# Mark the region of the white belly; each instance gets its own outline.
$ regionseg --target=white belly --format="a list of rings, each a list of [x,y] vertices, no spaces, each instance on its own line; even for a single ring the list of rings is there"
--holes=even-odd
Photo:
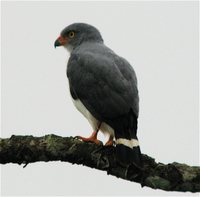
[[[93,129],[93,131],[96,131],[98,129],[100,122],[101,121],[99,121],[90,113],[79,99],[78,100],[74,100],[72,97],[72,100],[77,109],[86,117]],[[108,135],[114,137],[114,132],[113,128],[112,128],[107,124],[104,122],[102,122],[101,125],[100,129],[103,133]]]

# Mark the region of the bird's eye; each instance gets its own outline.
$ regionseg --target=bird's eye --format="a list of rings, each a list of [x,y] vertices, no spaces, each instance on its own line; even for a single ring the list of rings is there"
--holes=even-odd
[[[68,35],[71,39],[72,38],[75,36],[75,32],[74,31],[70,31]]]

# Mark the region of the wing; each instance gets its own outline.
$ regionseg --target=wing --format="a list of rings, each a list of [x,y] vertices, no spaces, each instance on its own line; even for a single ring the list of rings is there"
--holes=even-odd
[[[70,91],[74,99],[80,99],[81,101],[94,117],[101,121],[110,120],[118,117],[129,112],[131,108],[137,117],[138,113],[138,97],[137,82],[134,70],[132,68],[125,60],[116,55],[109,54],[109,56],[91,52],[84,53],[72,54],[68,62],[67,75],[69,79]]]

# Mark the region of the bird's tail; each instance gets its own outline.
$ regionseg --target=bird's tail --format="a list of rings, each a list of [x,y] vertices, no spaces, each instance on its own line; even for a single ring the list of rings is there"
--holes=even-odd
[[[132,110],[129,113],[124,116],[119,118],[118,123],[119,124],[115,124],[115,129],[116,147],[116,151],[117,157],[119,161],[125,164],[129,164],[133,163],[134,164],[138,167],[142,168],[143,165],[141,153],[139,143],[137,137],[137,116],[135,116]]]
[[[116,138],[116,151],[117,157],[119,161],[125,164],[130,164],[132,163],[136,165],[136,166],[141,168],[143,166],[141,157],[141,153],[138,141],[139,140],[131,138],[133,139],[118,138],[117,140]]]

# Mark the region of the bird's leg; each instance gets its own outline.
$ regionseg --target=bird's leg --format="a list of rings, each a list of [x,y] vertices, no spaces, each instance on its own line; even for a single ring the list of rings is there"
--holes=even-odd
[[[114,144],[113,136],[110,136],[108,140],[105,144],[105,146],[113,146]]]
[[[85,142],[93,142],[97,144],[102,144],[102,142],[101,141],[97,139],[97,135],[101,125],[101,123],[100,123],[96,131],[93,132],[90,137],[86,138],[81,136],[78,136],[78,138]]]
[[[98,131],[94,131],[91,135],[91,136],[87,138],[80,136],[78,136],[78,138],[85,142],[93,142],[97,144],[101,143],[100,142],[97,138]]]

